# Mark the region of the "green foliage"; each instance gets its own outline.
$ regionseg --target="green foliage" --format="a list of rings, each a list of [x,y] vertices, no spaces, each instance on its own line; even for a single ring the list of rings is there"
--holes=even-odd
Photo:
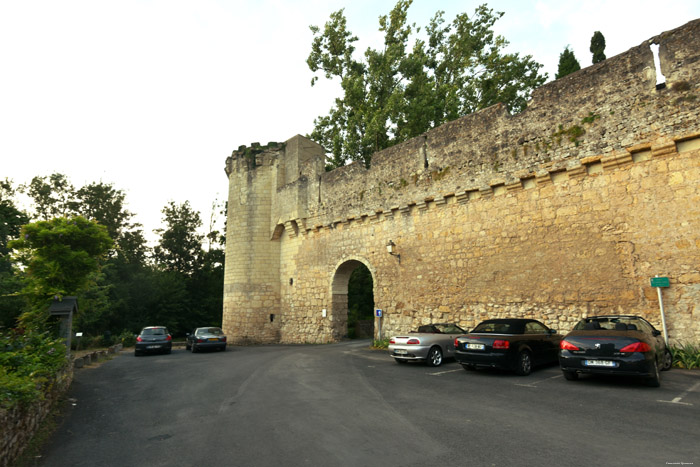
[[[674,359],[674,366],[681,368],[690,369],[700,368],[700,346],[689,344],[684,344],[686,345],[674,346],[671,349]]]
[[[88,287],[91,275],[98,270],[101,258],[111,246],[112,242],[107,233],[106,228],[82,217],[77,216],[72,218],[57,218],[47,221],[41,221],[23,226],[20,239],[9,242],[9,246],[18,251],[22,256],[29,275],[25,293],[42,301],[53,295],[74,295]]]
[[[166,270],[190,274],[200,265],[203,236],[197,233],[202,224],[199,212],[193,210],[188,201],[178,205],[171,201],[162,211],[167,228],[155,230],[161,235],[160,243],[154,248],[154,257],[157,263]]]
[[[594,122],[595,122],[595,120],[600,118],[600,115],[589,111],[589,115],[583,118],[582,121],[583,124],[590,124]]]
[[[380,50],[369,48],[364,52],[364,60],[358,61],[353,57],[357,38],[348,29],[343,9],[333,13],[322,31],[319,27],[311,26],[314,37],[307,63],[312,72],[322,72],[327,79],[339,79],[344,95],[336,100],[328,115],[317,117],[311,137],[332,152],[328,167],[343,166],[348,160],[361,161],[369,168],[372,153],[421,134],[429,129],[500,102],[516,113],[524,109],[531,91],[546,81],[546,75],[539,75],[540,65],[529,56],[520,57],[517,53],[510,54],[503,52],[508,43],[503,37],[494,35],[493,25],[504,13],[495,13],[484,5],[477,8],[472,16],[460,14],[449,24],[445,24],[442,11],[437,12],[426,28],[427,40],[411,38],[421,28],[407,24],[407,12],[412,0],[399,0],[389,14],[379,18],[379,31],[384,34],[384,47]],[[314,76],[311,85],[319,78]]]
[[[48,220],[52,218],[68,216],[71,212],[71,206],[75,200],[74,188],[68,179],[64,174],[54,173],[47,177],[34,177],[29,185],[22,186],[22,190],[32,198],[35,211],[35,217],[42,220]]]
[[[22,279],[23,275],[21,271],[13,270],[10,249],[8,245],[9,241],[18,237],[20,233],[22,225],[27,223],[29,219],[26,213],[16,208],[14,197],[16,191],[10,180],[6,179],[0,182],[0,327],[13,327],[16,319],[21,313],[23,305],[21,298],[17,295],[23,286]]]
[[[590,49],[589,49],[592,54],[592,63],[595,64],[605,60],[606,58],[604,51],[606,46],[605,39],[603,35],[600,31],[595,31],[591,39],[590,45]]]
[[[117,338],[117,340],[125,347],[132,347],[134,346],[136,342],[136,338],[134,333],[130,331],[124,330]]]
[[[4,331],[0,332],[0,408],[8,408],[18,404],[24,405],[43,398],[44,390],[54,381],[56,373],[66,364],[66,347],[58,340],[51,338],[47,332],[40,332],[35,330],[15,331]]]
[[[225,233],[215,230],[215,216],[225,214],[225,207],[214,203],[209,221],[207,252],[202,249],[203,236],[196,234],[202,220],[186,203],[179,205],[171,203],[164,208],[167,226],[162,231],[157,256],[152,256],[140,225],[130,223],[132,214],[125,210],[125,193],[109,184],[90,183],[76,190],[65,175],[54,174],[48,177],[35,177],[29,185],[21,187],[32,199],[35,210],[32,215],[41,221],[28,225],[26,233],[20,228],[32,218],[15,208],[14,199],[16,191],[9,180],[0,183],[0,326],[11,328],[18,324],[17,318],[22,314],[21,325],[48,329],[47,310],[52,295],[78,295],[79,310],[73,319],[73,332],[83,332],[80,347],[106,345],[105,333],[125,330],[119,338],[128,340],[145,325],[165,324],[175,334],[181,334],[203,324],[220,325],[222,317],[224,252],[221,247]],[[104,231],[115,240],[108,252],[93,257],[95,244],[103,246],[104,237],[97,231]],[[81,220],[73,224],[74,219],[51,219],[59,214],[82,215]],[[269,143],[267,148],[280,147],[278,143]]]
[[[376,349],[387,349],[389,344],[389,338],[383,338],[385,339],[377,340],[373,340],[372,347]]]
[[[579,70],[581,68],[579,63],[575,56],[573,51],[569,50],[569,46],[568,45],[560,55],[558,67],[558,71],[554,79],[559,79],[567,75]]]
[[[125,193],[121,190],[116,190],[112,184],[98,183],[93,183],[83,186],[75,192],[76,201],[69,203],[71,211],[88,219],[94,220],[106,227],[108,235],[116,241],[121,237],[122,230],[126,227],[128,220],[134,215],[124,209]]]

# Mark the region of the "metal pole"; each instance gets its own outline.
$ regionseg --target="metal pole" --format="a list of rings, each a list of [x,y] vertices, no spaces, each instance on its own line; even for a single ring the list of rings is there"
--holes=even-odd
[[[666,344],[668,347],[668,336],[666,324],[665,320],[665,316],[663,304],[662,297],[661,287],[656,287],[657,291],[660,308],[664,338]],[[656,277],[660,277],[657,274]]]

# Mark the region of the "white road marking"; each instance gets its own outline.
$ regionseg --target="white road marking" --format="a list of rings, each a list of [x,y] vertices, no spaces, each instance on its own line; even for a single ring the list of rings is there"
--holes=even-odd
[[[451,370],[443,371],[439,372],[429,373],[429,375],[433,375],[438,376],[444,374],[456,372],[460,372],[464,371],[463,369],[459,369],[457,370]]]
[[[516,384],[514,385],[525,387],[537,387],[536,385],[542,382],[563,377],[563,375],[558,375],[551,377],[547,378],[537,381],[527,384],[514,383]]]
[[[687,405],[691,406],[694,404],[690,403],[682,402],[680,401],[685,397],[691,392],[695,391],[699,386],[700,388],[700,382],[698,382],[691,387],[680,395],[681,396],[676,397],[670,401],[661,400],[657,400],[658,402],[678,404],[681,405]]]

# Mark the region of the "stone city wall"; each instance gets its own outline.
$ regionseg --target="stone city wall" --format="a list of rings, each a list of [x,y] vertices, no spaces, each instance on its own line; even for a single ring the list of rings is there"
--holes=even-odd
[[[525,111],[511,116],[501,104],[464,117],[374,155],[370,170],[357,163],[329,172],[323,172],[323,149],[300,135],[281,145],[241,147],[227,160],[226,171],[229,178],[229,209],[223,326],[234,342],[327,342],[342,338],[347,317],[347,279],[356,265],[365,264],[373,275],[375,306],[384,310],[382,334],[407,331],[429,321],[455,321],[468,328],[488,317],[533,317],[565,332],[582,316],[613,312],[642,314],[660,327],[656,290],[650,287],[649,278],[658,275],[670,277],[671,287],[663,291],[670,339],[680,342],[699,341],[700,332],[700,123],[697,102],[700,95],[700,20],[648,40],[627,52],[538,88]],[[650,43],[657,43],[665,86],[658,86]],[[387,254],[386,243],[393,240],[400,258]]]

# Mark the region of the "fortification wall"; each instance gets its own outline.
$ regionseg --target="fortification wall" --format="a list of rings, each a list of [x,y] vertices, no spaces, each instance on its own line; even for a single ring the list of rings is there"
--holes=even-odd
[[[235,152],[227,162],[230,186],[224,326],[235,341],[323,342],[340,338],[347,315],[347,276],[356,264],[365,264],[373,274],[375,306],[384,310],[384,333],[404,332],[431,321],[455,321],[469,328],[487,317],[536,317],[565,332],[582,316],[607,312],[639,313],[660,325],[656,292],[649,285],[649,278],[657,274],[670,277],[672,286],[664,291],[670,337],[676,341],[700,341],[700,122],[697,100],[700,95],[700,20],[648,40],[627,52],[539,88],[525,112],[510,116],[501,104],[444,125],[409,141],[375,154],[370,170],[357,163],[324,173],[322,150],[299,136],[280,146],[257,154],[253,165],[246,149]],[[253,276],[257,285],[274,291],[265,305],[237,292]],[[658,43],[665,88],[657,89],[651,43]],[[245,250],[249,258],[234,278],[230,272]],[[402,258],[388,255],[385,246],[391,238]],[[257,256],[268,245],[272,254]]]
[[[438,127],[417,138],[375,154],[370,170],[364,170],[360,164],[352,164],[321,176],[321,199],[309,212],[321,224],[345,217],[402,205],[445,194],[476,190],[488,190],[495,186],[512,184],[550,172],[578,166],[589,157],[599,157],[636,151],[666,136],[668,140],[698,133],[700,126],[696,111],[697,82],[689,77],[698,75],[700,67],[696,51],[700,49],[700,23],[695,21],[679,29],[655,37],[624,53],[545,85],[535,91],[527,109],[516,115],[509,115],[504,106],[497,105]],[[660,64],[667,83],[663,89],[657,90],[654,60],[650,45],[655,42],[660,43]]]

